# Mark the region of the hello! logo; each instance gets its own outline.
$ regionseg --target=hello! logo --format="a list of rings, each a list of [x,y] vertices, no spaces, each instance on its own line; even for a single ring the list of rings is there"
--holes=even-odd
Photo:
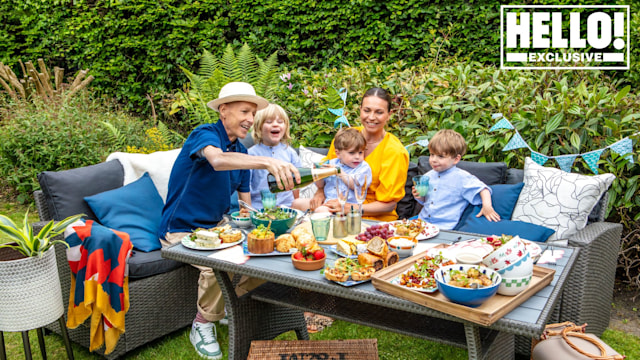
[[[595,69],[628,70],[630,63],[630,5],[501,5],[501,35],[500,60],[502,69]]]

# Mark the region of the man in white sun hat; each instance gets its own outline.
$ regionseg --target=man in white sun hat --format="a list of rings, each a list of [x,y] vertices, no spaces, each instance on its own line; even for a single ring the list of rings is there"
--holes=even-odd
[[[164,247],[179,242],[194,229],[215,227],[229,207],[231,194],[237,190],[240,199],[250,204],[250,169],[266,169],[275,176],[279,184],[281,179],[285,182],[285,190],[291,190],[295,184],[300,182],[299,172],[292,164],[274,158],[248,155],[247,150],[238,140],[246,137],[253,123],[256,111],[267,107],[268,101],[261,97],[257,96],[252,85],[242,82],[231,82],[222,87],[217,99],[210,101],[207,105],[220,113],[220,122],[202,125],[193,130],[185,142],[172,168],[168,188],[168,193],[159,232],[159,237]],[[211,268],[195,266],[201,270],[199,281],[198,300],[198,312],[192,326],[190,340],[201,357],[212,359],[221,359],[222,355],[217,339],[214,322],[223,319],[225,315],[224,304],[220,287]],[[260,284],[262,280],[242,277],[237,289],[238,294],[243,294]]]

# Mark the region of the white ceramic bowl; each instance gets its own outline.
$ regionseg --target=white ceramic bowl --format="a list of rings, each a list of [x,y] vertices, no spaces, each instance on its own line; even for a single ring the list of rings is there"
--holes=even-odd
[[[245,228],[251,226],[252,222],[250,216],[244,217],[239,217],[239,211],[237,211],[230,214],[233,222],[239,227]]]
[[[413,252],[416,246],[417,242],[416,240],[412,241],[409,237],[395,236],[387,239],[387,243],[390,251],[394,251],[397,252],[399,257],[407,257],[413,255]],[[412,245],[406,245],[396,244],[400,241],[405,242],[412,242]],[[407,241],[401,241],[405,239]]]
[[[463,265],[458,264],[454,265],[443,266],[433,274],[437,283],[438,289],[443,295],[453,302],[472,307],[478,307],[496,293],[501,282],[501,276],[495,271],[485,267],[474,265]],[[452,272],[457,271],[467,272],[471,268],[475,268],[489,277],[492,281],[492,285],[476,289],[459,287],[447,284],[451,278]]]
[[[509,278],[503,277],[497,291],[498,294],[509,296],[514,296],[525,290],[530,284],[532,278],[532,274],[522,277],[515,277]]]
[[[533,260],[529,252],[526,250],[524,256],[520,258],[515,262],[508,265],[497,271],[503,277],[514,278],[526,276],[531,275],[533,271]]]
[[[486,256],[482,262],[484,265],[494,270],[499,270],[517,261],[519,258],[524,256],[526,250],[524,244],[517,235],[506,243]]]
[[[456,260],[456,263],[461,264],[479,265],[482,261],[482,256],[472,252],[460,252],[455,255]]]

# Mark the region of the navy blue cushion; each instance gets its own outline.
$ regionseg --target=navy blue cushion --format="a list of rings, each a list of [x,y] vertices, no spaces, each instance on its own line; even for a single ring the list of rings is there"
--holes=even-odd
[[[499,215],[502,220],[510,220],[520,193],[524,185],[522,182],[517,184],[499,184],[490,186],[492,193],[491,200],[492,198],[492,205],[494,209]],[[459,230],[468,220],[471,216],[475,217],[479,212],[481,208],[481,205],[469,205],[462,214],[459,221],[454,230]]]
[[[474,217],[480,210],[474,212],[461,227],[456,230],[460,231],[480,234],[485,235],[501,235],[503,234],[515,236],[517,235],[524,239],[539,242],[545,242],[555,231],[546,227],[525,222],[513,220],[502,220],[498,222],[489,222],[484,216],[479,218]]]
[[[146,252],[160,249],[161,245],[157,235],[162,214],[163,202],[149,175],[145,173],[141,178],[123,187],[84,198],[97,217],[100,223],[110,228],[128,233],[135,249]]]

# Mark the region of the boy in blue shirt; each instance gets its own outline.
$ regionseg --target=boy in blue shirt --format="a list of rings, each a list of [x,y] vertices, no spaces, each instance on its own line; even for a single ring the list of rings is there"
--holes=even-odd
[[[429,189],[426,196],[421,197],[413,186],[412,193],[417,202],[424,206],[418,217],[427,222],[437,225],[440,229],[449,230],[455,227],[468,204],[477,205],[482,204],[482,208],[477,217],[484,216],[490,221],[499,221],[500,217],[492,207],[491,194],[491,189],[476,177],[464,170],[455,167],[466,152],[467,145],[463,137],[455,131],[449,129],[445,129],[437,132],[430,141],[428,146],[430,152],[429,163],[432,169],[422,176],[429,177]]]

